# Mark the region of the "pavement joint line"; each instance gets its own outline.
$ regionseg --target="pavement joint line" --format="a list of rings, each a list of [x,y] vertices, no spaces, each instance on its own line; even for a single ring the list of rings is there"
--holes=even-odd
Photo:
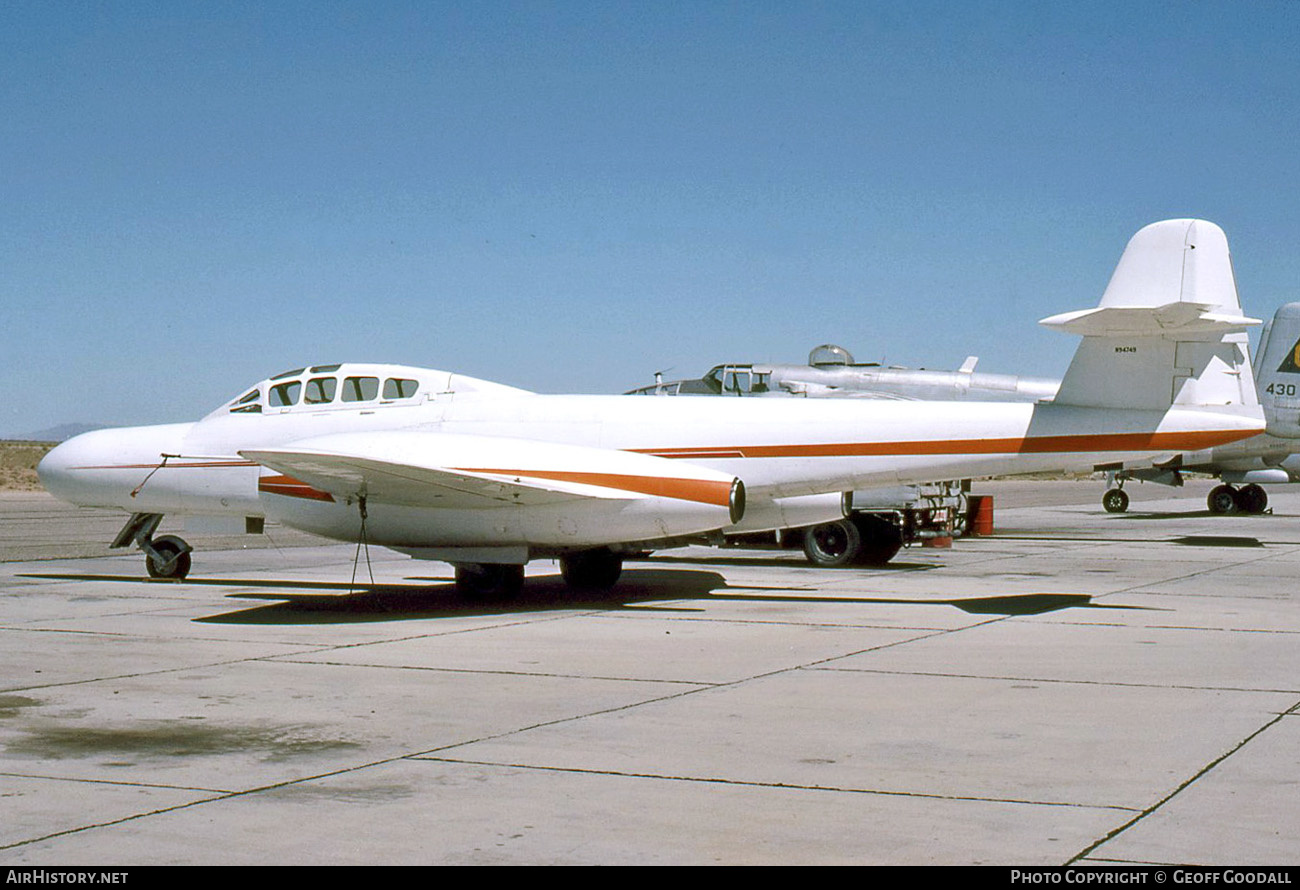
[[[606,676],[538,671],[460,668],[412,665],[392,665],[367,663],[298,660],[294,655],[274,658],[277,663],[288,663],[327,667],[361,668],[400,671],[420,671],[437,673],[566,679],[632,683],[674,684],[696,687],[712,687],[729,685],[725,682],[619,676]]]
[[[1136,593],[1153,584],[1168,585],[1174,585],[1179,582],[1205,575],[1217,573],[1279,557],[1285,555],[1281,551],[1250,559],[1242,559],[1234,562],[1216,563],[1182,575],[1164,578],[1157,582],[1145,582],[1097,595],[1100,597],[1111,596],[1122,593]]]
[[[762,626],[804,628],[859,630],[930,631],[938,631],[944,628],[922,625],[883,624],[836,621],[806,621],[724,618],[700,614],[678,614],[670,617],[677,621],[716,624],[730,624],[740,626]],[[602,616],[617,619],[634,618],[625,614],[611,614]],[[935,601],[934,605],[952,605],[948,602]],[[645,612],[654,612],[648,608]],[[918,603],[924,605],[929,603]]]
[[[772,782],[714,777],[632,772],[607,769],[592,769],[520,763],[463,759],[450,757],[414,756],[412,760],[535,771],[666,781],[803,791],[855,794],[986,803],[1001,803],[1030,806],[1059,807],[1109,811],[1134,812],[1136,808],[1115,804],[1099,804],[974,795],[964,795],[800,783]]]
[[[187,802],[183,804],[135,813],[123,817],[85,825],[81,825],[37,837],[29,838],[5,844],[0,844],[0,850],[10,850],[59,838],[128,823],[154,816],[161,815],[208,803],[217,802],[241,795],[237,792],[232,794],[218,794],[206,799]]]
[[[1245,693],[1250,694],[1289,695],[1300,694],[1300,688],[1267,689],[1225,686],[1200,686],[1181,684],[1165,684],[1122,681],[1109,681],[975,674],[966,674],[946,672],[891,670],[875,668],[835,667],[817,667],[811,669],[855,673],[866,673],[901,676],[936,677],[943,678],[1074,685],[1100,687],[1139,688],[1170,690]]]
[[[99,785],[114,787],[124,787],[195,792],[210,794],[221,794],[232,793],[228,789],[149,782],[100,779],[58,775],[9,771],[0,771],[0,776],[23,779],[66,782],[78,784]]]
[[[1163,798],[1140,812],[1131,819],[1095,841],[1066,861],[1065,865],[1075,864],[1101,846],[1118,836],[1157,811],[1252,741],[1268,730],[1277,725],[1288,715],[1295,714],[1300,706],[1300,700],[1287,709],[1275,715],[1239,741],[1227,751],[1205,765],[1194,774],[1187,778]]]

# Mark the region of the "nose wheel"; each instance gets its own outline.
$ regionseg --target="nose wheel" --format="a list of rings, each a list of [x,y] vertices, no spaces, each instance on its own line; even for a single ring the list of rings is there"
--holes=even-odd
[[[166,535],[156,538],[152,537],[164,516],[160,513],[138,513],[132,515],[111,544],[111,548],[123,548],[135,543],[145,555],[146,569],[151,578],[182,580],[190,572],[192,547],[182,538],[172,535]]]
[[[166,579],[183,579],[189,573],[191,566],[191,547],[182,539],[175,536],[164,536],[153,540],[151,548],[146,551],[146,569],[151,577]]]
[[[1122,513],[1127,511],[1129,504],[1129,496],[1120,488],[1107,490],[1103,496],[1102,503],[1105,510],[1110,513]]]

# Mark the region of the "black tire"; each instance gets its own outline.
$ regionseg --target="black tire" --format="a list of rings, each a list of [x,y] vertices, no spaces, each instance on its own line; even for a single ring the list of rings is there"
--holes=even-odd
[[[1129,496],[1121,489],[1110,489],[1103,496],[1102,503],[1105,510],[1111,513],[1122,513],[1127,511],[1129,504]]]
[[[167,579],[183,579],[189,574],[192,561],[189,547],[183,539],[170,535],[154,539],[151,543],[153,554],[146,553],[146,567],[149,577]]]
[[[499,600],[507,600],[516,597],[522,590],[524,575],[524,566],[509,564],[460,564],[455,567],[455,581],[458,593],[466,599],[478,601]]]
[[[1268,496],[1266,491],[1260,486],[1256,484],[1249,484],[1236,491],[1235,499],[1237,509],[1246,514],[1261,514],[1266,510],[1268,503]]]
[[[1236,491],[1231,485],[1222,484],[1212,489],[1207,497],[1207,505],[1210,511],[1217,514],[1227,514],[1232,512],[1237,508]]]
[[[822,567],[840,567],[850,565],[856,560],[861,549],[862,537],[857,525],[848,518],[805,529],[803,548],[807,559],[815,565]]]
[[[853,522],[857,527],[861,541],[856,561],[862,564],[876,566],[886,565],[898,552],[903,546],[902,532],[894,524],[878,516],[860,514],[853,517]]]
[[[597,591],[611,589],[617,582],[623,569],[623,558],[605,547],[561,555],[559,562],[563,578],[569,587],[576,590]]]

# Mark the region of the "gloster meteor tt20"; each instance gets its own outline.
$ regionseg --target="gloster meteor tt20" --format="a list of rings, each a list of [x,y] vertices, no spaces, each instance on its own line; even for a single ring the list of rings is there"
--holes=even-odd
[[[1132,238],[1097,308],[1047,318],[1043,325],[1084,336],[1054,401],[1031,403],[654,398],[536,394],[435,369],[361,363],[306,366],[262,381],[195,423],[104,430],[81,435],[55,448],[38,467],[44,484],[56,496],[79,505],[118,508],[132,513],[114,545],[139,545],[154,576],[184,577],[191,565],[190,547],[174,535],[154,537],[163,514],[209,514],[272,520],[328,538],[366,542],[455,565],[458,588],[470,595],[517,590],[529,559],[558,558],[565,581],[579,589],[614,585],[626,553],[683,544],[713,535],[817,524],[843,516],[842,492],[882,485],[1060,469],[1090,469],[1211,448],[1255,435],[1264,428],[1247,353],[1246,327],[1259,323],[1241,313],[1225,236],[1216,225],[1199,220],[1171,220],[1147,226]]]

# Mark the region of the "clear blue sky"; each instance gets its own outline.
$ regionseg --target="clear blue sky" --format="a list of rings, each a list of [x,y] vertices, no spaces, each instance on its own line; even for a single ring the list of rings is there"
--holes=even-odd
[[[267,375],[306,363],[375,359],[455,370],[541,391],[615,392],[651,381],[655,369],[690,377],[723,360],[802,360],[814,344],[837,341],[865,360],[948,368],[977,353],[984,371],[1060,375],[1075,340],[1037,327],[1039,317],[1094,305],[1129,236],[1149,221],[1190,215],[1212,219],[1227,230],[1246,311],[1264,318],[1300,292],[1300,3],[1284,0],[930,3],[596,2],[4,2],[0,12],[0,377],[0,434],[14,435],[73,420],[119,424],[193,419]]]

